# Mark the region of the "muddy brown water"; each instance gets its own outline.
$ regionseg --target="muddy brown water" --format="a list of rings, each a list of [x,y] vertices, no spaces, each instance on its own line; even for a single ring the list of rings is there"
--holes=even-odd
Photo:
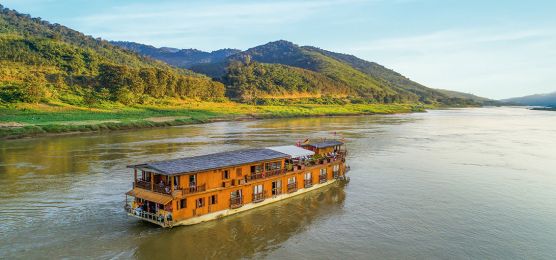
[[[553,259],[556,253],[556,112],[527,110],[522,108],[474,108],[431,111],[426,113],[348,117],[286,119],[218,123],[119,132],[0,141],[0,258],[139,258],[143,259],[176,258],[184,259],[227,258],[331,259],[345,258],[366,259],[400,258],[432,259],[499,259],[520,258]],[[334,130],[347,139],[351,181],[237,215],[193,226],[163,229],[127,216],[123,213],[124,193],[131,188],[132,172],[124,167],[129,164],[245,148],[289,144],[306,138],[330,136]]]

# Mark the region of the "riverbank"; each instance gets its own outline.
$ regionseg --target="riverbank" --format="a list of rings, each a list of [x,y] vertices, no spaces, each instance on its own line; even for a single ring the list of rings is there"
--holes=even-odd
[[[56,134],[92,132],[183,125],[222,121],[314,116],[364,115],[365,114],[385,114],[419,112],[424,111],[425,106],[417,104],[354,104],[336,105],[314,104],[297,104],[285,106],[273,105],[252,105],[229,102],[193,102],[187,104],[156,106],[152,105],[118,106],[99,108],[86,108],[55,104],[20,104],[0,108],[0,138],[9,139]]]

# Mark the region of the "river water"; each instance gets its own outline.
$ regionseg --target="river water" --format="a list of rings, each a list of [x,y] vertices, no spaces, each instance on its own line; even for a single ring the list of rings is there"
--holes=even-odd
[[[556,255],[556,112],[532,111],[522,108],[475,108],[471,109],[439,110],[413,114],[320,118],[284,119],[241,122],[222,122],[200,125],[94,134],[0,141],[0,258],[165,258],[226,258],[333,259],[344,258],[367,259],[400,258],[409,259],[452,258],[504,259],[517,258],[553,259]],[[124,167],[129,164],[252,147],[292,144],[307,137],[330,137],[333,130],[346,137],[351,181],[237,215],[193,226],[162,229],[127,216],[123,213],[124,193],[131,188],[132,172]]]

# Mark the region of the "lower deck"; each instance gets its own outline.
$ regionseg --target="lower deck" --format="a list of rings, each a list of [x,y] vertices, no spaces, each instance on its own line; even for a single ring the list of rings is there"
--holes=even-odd
[[[192,225],[213,220],[243,212],[290,198],[309,192],[328,186],[344,179],[343,178],[334,179],[321,183],[313,185],[311,187],[299,189],[294,192],[276,195],[259,202],[251,202],[235,208],[231,208],[209,213],[204,215],[194,217],[182,220],[168,220],[156,215],[156,214],[144,212],[137,212],[129,207],[126,208],[128,215],[165,227],[170,227],[184,225]]]

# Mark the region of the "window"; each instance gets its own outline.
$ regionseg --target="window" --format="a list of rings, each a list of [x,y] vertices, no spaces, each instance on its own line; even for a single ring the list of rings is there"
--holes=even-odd
[[[196,184],[196,175],[190,175],[189,178],[189,182],[190,186],[195,186]]]
[[[179,203],[179,208],[177,209],[182,209],[187,207],[187,200],[185,199],[181,199]]]
[[[236,171],[236,176],[238,177],[242,176],[242,168],[237,168]]]
[[[241,190],[237,190],[232,192],[231,193],[230,195],[232,199],[234,199],[241,198],[242,194]]]
[[[224,170],[222,176],[223,179],[229,179],[230,177],[229,170]]]
[[[305,173],[305,177],[304,175],[305,178],[303,179],[307,180],[311,180],[311,174],[312,173],[309,172]]]
[[[213,205],[217,203],[217,195],[211,195],[209,198],[209,205]]]
[[[261,184],[262,185],[258,185],[254,186],[254,194],[259,194],[263,192],[263,185]]]
[[[197,208],[199,208],[204,207],[205,203],[204,198],[200,198],[196,200],[196,204]]]
[[[296,181],[295,177],[292,177],[288,178],[288,184],[294,184]]]
[[[338,171],[339,169],[339,165],[334,165],[333,167],[333,171]]]
[[[327,169],[325,168],[321,169],[320,170],[320,175],[326,175],[327,173]]]
[[[272,182],[272,195],[276,195],[280,194],[282,190],[281,181],[282,180],[279,180]]]

